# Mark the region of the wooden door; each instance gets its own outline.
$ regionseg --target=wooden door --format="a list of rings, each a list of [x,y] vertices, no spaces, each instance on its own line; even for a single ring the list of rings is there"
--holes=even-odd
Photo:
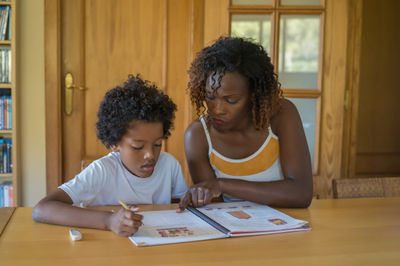
[[[178,106],[175,123],[175,129],[165,145],[165,150],[173,154],[181,163],[188,181],[190,181],[187,172],[183,148],[183,134],[192,117],[189,99],[185,91],[187,83],[187,68],[193,57],[195,47],[200,50],[201,45],[196,45],[200,39],[193,37],[194,28],[198,26],[193,19],[202,9],[196,9],[197,1],[173,0],[119,0],[115,1],[101,0],[48,0],[45,5],[46,71],[46,99],[47,189],[48,193],[60,184],[72,178],[89,162],[104,155],[108,152],[96,137],[95,123],[97,119],[96,115],[100,102],[106,91],[122,83],[131,74],[141,73],[143,78],[153,81],[171,97]],[[67,73],[72,73],[76,87],[73,91],[72,113],[68,115],[65,111],[65,93],[64,78]]]
[[[74,88],[72,113],[68,116],[65,111],[66,106],[63,100],[62,123],[63,171],[63,181],[70,179],[81,170],[81,166],[107,153],[106,149],[96,137],[95,124],[97,119],[96,115],[99,104],[106,91],[123,82],[129,74],[141,73],[143,77],[155,82],[161,87],[166,87],[163,83],[164,68],[163,51],[164,39],[163,30],[166,13],[166,6],[154,1],[68,1],[61,1],[61,75],[62,81],[67,73],[72,73],[76,86],[82,86],[82,90]],[[65,86],[62,86],[63,97],[66,101]]]
[[[400,84],[397,77],[400,54],[398,47],[400,36],[398,11],[400,7],[400,3],[394,0],[381,2],[366,0],[356,0],[353,4],[353,28],[349,38],[353,47],[357,47],[352,54],[349,66],[353,74],[349,76],[347,95],[348,101],[346,116],[345,146],[343,177],[348,178],[382,177],[387,176],[400,176],[400,141],[399,137],[400,129],[400,109],[398,105],[400,94]]]

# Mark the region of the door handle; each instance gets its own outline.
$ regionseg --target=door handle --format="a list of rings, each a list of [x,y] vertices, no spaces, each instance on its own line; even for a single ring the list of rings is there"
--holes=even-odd
[[[76,86],[74,83],[73,75],[69,72],[65,75],[65,111],[66,115],[70,115],[72,114],[73,100],[74,89],[79,89],[77,90],[82,91],[86,89],[80,86]]]

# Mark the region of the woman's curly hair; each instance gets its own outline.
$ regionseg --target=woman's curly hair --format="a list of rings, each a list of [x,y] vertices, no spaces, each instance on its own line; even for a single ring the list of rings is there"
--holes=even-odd
[[[196,107],[197,115],[204,115],[206,109],[205,104],[206,86],[207,78],[211,75],[212,84],[209,85],[216,91],[221,86],[220,83],[222,78],[226,72],[238,72],[249,80],[250,95],[254,95],[251,100],[252,104],[252,117],[254,125],[258,129],[269,127],[271,117],[277,113],[280,107],[280,99],[282,96],[282,91],[269,56],[267,54],[262,46],[254,43],[251,40],[237,37],[220,37],[215,43],[201,50],[193,61],[189,70],[189,77],[188,88],[192,102]],[[216,79],[217,75],[220,78]]]
[[[110,90],[105,94],[104,99],[101,103],[98,113],[98,121],[96,124],[97,132],[97,136],[108,149],[119,142],[131,126],[131,122],[135,120],[147,122],[162,122],[164,138],[170,137],[170,131],[173,127],[173,122],[177,108],[176,104],[164,93],[157,89],[156,85],[146,80],[142,80],[139,74],[135,76],[129,75],[127,80],[122,87],[118,86]]]

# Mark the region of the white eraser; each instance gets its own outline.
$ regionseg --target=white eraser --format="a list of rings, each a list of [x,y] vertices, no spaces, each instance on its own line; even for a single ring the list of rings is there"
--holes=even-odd
[[[70,229],[69,231],[71,240],[76,241],[80,240],[82,239],[82,235],[80,231],[77,229]]]

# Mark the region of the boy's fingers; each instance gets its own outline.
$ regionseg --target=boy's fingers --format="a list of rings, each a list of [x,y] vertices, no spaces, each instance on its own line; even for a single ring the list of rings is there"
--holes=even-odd
[[[131,211],[125,211],[124,216],[126,218],[132,220],[142,220],[143,218],[143,216],[139,214],[135,213]]]
[[[134,225],[134,221],[129,219],[124,219],[122,223],[124,225],[128,227],[132,227]]]
[[[138,227],[142,226],[142,222],[137,220],[132,220],[126,219],[123,221],[123,225],[129,227],[134,227],[138,228]]]
[[[121,231],[122,231],[121,234],[122,235],[128,237],[132,235],[137,232],[137,228],[128,226],[124,226]]]
[[[139,207],[133,206],[131,206],[130,209],[130,211],[135,211],[133,212],[138,211],[139,211]]]
[[[121,223],[124,227],[139,227],[143,224],[142,222],[143,216],[139,214],[130,211],[126,211],[126,209],[122,220]]]
[[[141,221],[143,219],[143,215],[142,215],[135,213],[134,213],[132,217],[133,220]]]

